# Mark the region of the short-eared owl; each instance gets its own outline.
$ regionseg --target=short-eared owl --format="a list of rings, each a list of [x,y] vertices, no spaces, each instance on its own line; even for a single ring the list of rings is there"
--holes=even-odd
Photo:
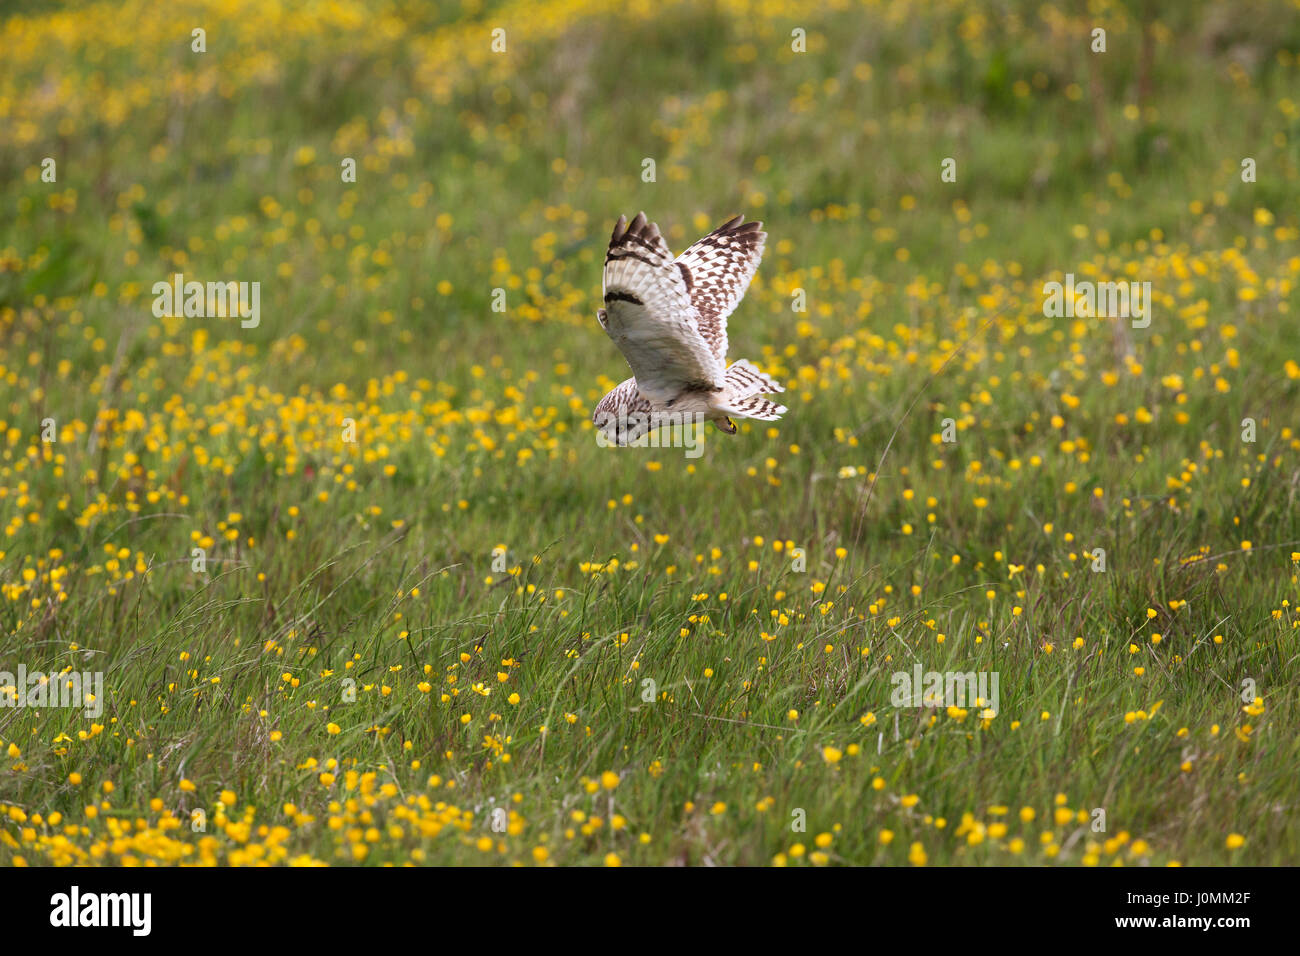
[[[669,415],[713,421],[720,430],[734,435],[732,416],[772,421],[788,409],[761,396],[785,389],[746,359],[727,366],[727,318],[740,302],[761,260],[766,236],[759,222],[744,223],[739,215],[694,243],[675,260],[657,226],[640,213],[629,223],[621,216],[615,226],[605,260],[603,280],[604,308],[598,309],[598,320],[624,355],[634,375],[606,394],[593,412],[593,421],[612,443],[623,445],[636,440]]]

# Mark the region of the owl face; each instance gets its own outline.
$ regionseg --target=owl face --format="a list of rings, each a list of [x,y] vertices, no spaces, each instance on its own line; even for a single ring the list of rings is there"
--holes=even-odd
[[[688,459],[699,457],[703,452],[702,432],[705,418],[699,411],[667,410],[655,406],[639,389],[635,378],[630,378],[605,395],[597,405],[592,415],[598,446],[669,448],[682,447]]]
[[[626,382],[607,393],[594,410],[592,419],[597,431],[598,443],[623,447],[636,442],[650,430],[652,423],[652,415],[647,403],[640,399],[634,386],[629,390]]]

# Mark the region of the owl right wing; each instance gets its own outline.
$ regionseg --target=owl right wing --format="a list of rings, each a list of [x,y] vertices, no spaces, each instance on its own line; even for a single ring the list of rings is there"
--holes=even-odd
[[[727,320],[745,294],[762,258],[766,237],[761,221],[744,222],[742,216],[736,216],[696,242],[680,255],[676,260],[697,311],[700,333],[717,357],[725,364],[728,347]]]
[[[603,282],[604,314],[603,327],[624,355],[634,375],[639,391],[656,403],[666,403],[687,390],[714,390],[724,386],[725,364],[701,335],[699,317],[683,275],[655,224],[648,222],[641,212],[629,223],[621,216],[614,229],[605,260]]]

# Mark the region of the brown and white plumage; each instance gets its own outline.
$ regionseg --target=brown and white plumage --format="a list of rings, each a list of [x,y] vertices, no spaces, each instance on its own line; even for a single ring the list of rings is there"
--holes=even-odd
[[[611,237],[604,268],[604,307],[598,311],[598,320],[627,360],[634,374],[601,399],[592,420],[620,445],[634,439],[655,425],[619,425],[630,412],[642,418],[668,412],[700,417],[733,434],[736,429],[729,416],[776,420],[787,409],[761,398],[761,394],[784,391],[781,385],[744,359],[727,368],[727,319],[744,295],[762,257],[766,237],[759,222],[745,223],[739,215],[703,237],[674,259],[657,226],[640,213],[629,223],[621,216]]]

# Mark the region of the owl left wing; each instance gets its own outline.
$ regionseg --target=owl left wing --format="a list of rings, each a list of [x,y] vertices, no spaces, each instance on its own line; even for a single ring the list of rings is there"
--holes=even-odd
[[[641,392],[656,403],[666,403],[687,390],[722,388],[726,365],[701,334],[698,314],[683,276],[656,225],[640,213],[629,223],[621,216],[614,229],[605,260],[603,283],[604,308],[602,325],[628,361]]]
[[[699,317],[700,333],[724,366],[728,348],[727,319],[742,299],[758,267],[764,251],[766,236],[760,221],[742,222],[744,216],[736,216],[696,242],[678,257],[677,264]]]

